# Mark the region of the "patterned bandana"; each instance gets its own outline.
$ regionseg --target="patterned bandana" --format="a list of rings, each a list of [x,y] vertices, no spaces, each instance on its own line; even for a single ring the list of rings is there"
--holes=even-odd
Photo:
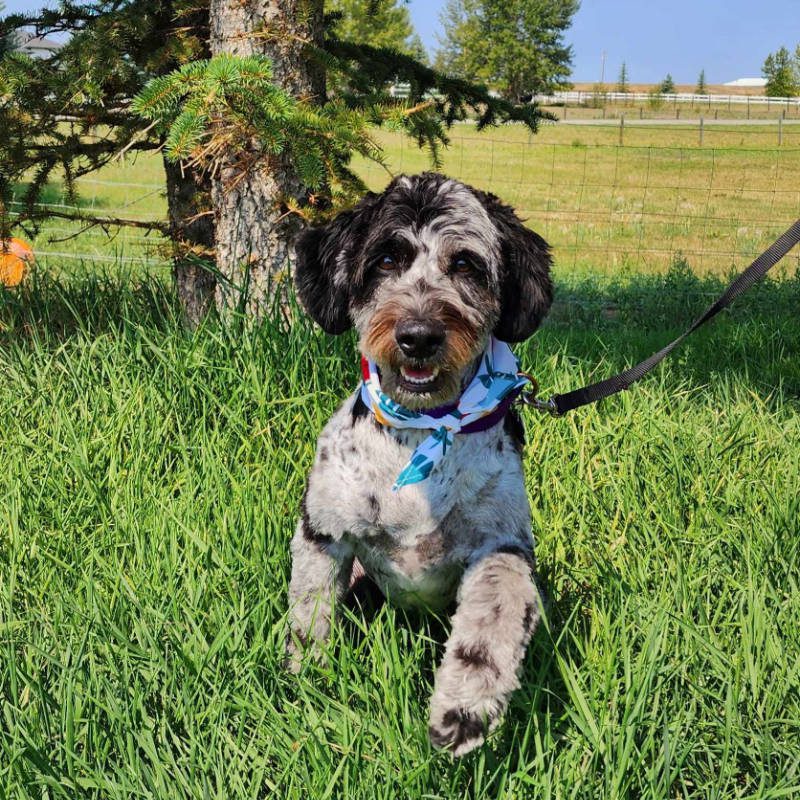
[[[436,408],[422,412],[407,409],[381,391],[378,368],[373,361],[362,358],[362,376],[361,398],[380,424],[397,428],[432,429],[433,433],[416,448],[409,461],[398,476],[392,488],[395,492],[404,486],[425,480],[442,460],[453,443],[455,433],[471,433],[487,429],[498,423],[504,416],[512,402],[530,380],[519,372],[519,363],[508,344],[492,337],[480,359],[476,375],[464,390],[457,404]]]

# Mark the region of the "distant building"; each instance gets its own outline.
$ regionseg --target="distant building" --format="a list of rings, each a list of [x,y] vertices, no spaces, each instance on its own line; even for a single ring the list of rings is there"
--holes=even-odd
[[[29,32],[22,31],[16,34],[15,49],[19,52],[23,53],[34,58],[46,58],[57,52],[62,46],[61,42],[41,36],[37,36]]]
[[[765,87],[767,82],[766,78],[740,78],[733,81],[727,82],[723,85],[732,87],[753,88],[761,88]]]

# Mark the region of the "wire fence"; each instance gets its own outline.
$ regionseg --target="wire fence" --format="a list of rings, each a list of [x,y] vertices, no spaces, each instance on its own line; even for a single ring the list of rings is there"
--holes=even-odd
[[[515,208],[553,247],[557,270],[617,274],[627,271],[661,272],[681,258],[696,272],[724,274],[744,266],[800,215],[800,126],[787,126],[781,147],[757,129],[709,128],[701,145],[692,126],[629,126],[620,139],[619,125],[570,126],[557,125],[532,138],[515,126],[479,134],[463,126],[456,130],[443,156],[442,170],[474,186],[494,193]],[[79,262],[107,267],[116,264],[153,269],[169,266],[169,253],[162,235],[124,228],[110,235],[103,229],[55,219],[45,227],[35,242],[38,261],[67,271]],[[80,204],[67,204],[56,193],[43,204],[52,208],[139,219],[163,219],[167,213],[163,186],[156,180],[139,180],[136,165],[79,181]],[[414,173],[430,168],[430,157],[399,134],[379,134],[392,173]],[[355,165],[372,189],[381,189],[390,177],[378,164],[361,162]],[[800,270],[800,256],[793,255],[780,267],[783,272]]]
[[[455,137],[444,157],[444,171],[481,189],[491,191],[516,208],[517,212],[552,244],[558,269],[615,273],[630,269],[647,272],[663,271],[680,258],[696,271],[722,274],[745,265],[800,215],[800,135],[789,145],[780,147],[760,145],[758,132],[748,134],[748,143],[742,146],[735,131],[718,131],[717,146],[664,145],[659,140],[692,136],[692,132],[668,126],[660,130],[650,126],[631,132],[630,143],[620,144],[615,126],[560,127],[559,141],[546,141],[544,134],[524,141],[475,136]],[[387,137],[393,172],[415,172],[425,167],[425,157],[398,137]],[[368,177],[377,189],[386,179],[379,169],[369,168]],[[783,270],[800,268],[799,256],[788,259]]]

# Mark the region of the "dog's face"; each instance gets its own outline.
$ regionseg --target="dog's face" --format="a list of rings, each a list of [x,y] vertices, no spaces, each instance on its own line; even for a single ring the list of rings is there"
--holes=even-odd
[[[550,306],[552,295],[549,249],[543,239],[523,226],[512,210],[494,197],[433,172],[417,175],[397,177],[381,195],[369,194],[352,210],[342,213],[327,225],[305,231],[298,242],[295,279],[300,299],[312,317],[329,333],[338,334],[355,325],[360,337],[360,350],[379,365],[383,392],[410,409],[431,408],[456,399],[492,333],[509,343],[525,339],[537,328]]]

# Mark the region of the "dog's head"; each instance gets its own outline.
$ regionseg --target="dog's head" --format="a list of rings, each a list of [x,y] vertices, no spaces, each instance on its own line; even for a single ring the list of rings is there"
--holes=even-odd
[[[454,400],[492,333],[504,342],[520,342],[532,334],[549,309],[552,298],[549,247],[541,237],[524,227],[511,208],[489,195],[436,173],[397,177],[382,194],[368,194],[351,210],[342,213],[326,225],[307,230],[298,240],[295,278],[299,296],[310,315],[328,333],[341,334],[355,324],[363,353],[376,362],[381,371],[381,387],[390,397],[410,408],[429,408]]]

